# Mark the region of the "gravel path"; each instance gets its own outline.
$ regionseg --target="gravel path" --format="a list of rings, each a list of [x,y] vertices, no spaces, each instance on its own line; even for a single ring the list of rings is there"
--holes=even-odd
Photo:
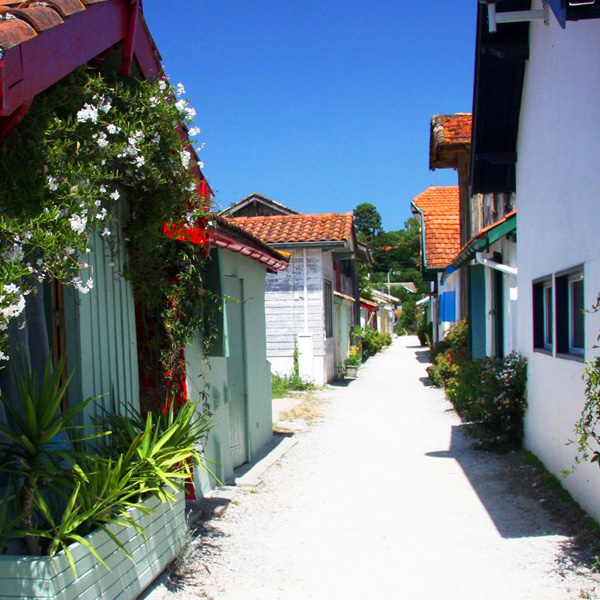
[[[323,418],[296,436],[299,443],[263,476],[264,484],[253,490],[235,489],[232,502],[222,517],[206,523],[199,550],[179,568],[186,577],[163,597],[175,599],[212,598],[218,600],[335,599],[556,600],[597,597],[597,581],[583,563],[576,538],[578,522],[566,519],[568,511],[546,490],[537,488],[534,472],[515,455],[496,455],[472,450],[441,391],[425,385],[426,354],[415,338],[398,338],[392,347],[370,360],[361,370],[359,378],[345,387],[329,388],[321,394]]]

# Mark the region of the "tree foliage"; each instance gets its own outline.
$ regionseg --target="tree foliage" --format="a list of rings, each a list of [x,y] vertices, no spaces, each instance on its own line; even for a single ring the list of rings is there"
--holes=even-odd
[[[358,205],[354,211],[354,220],[357,233],[360,240],[369,243],[382,231],[382,224],[381,217],[375,206],[369,203],[363,203]]]

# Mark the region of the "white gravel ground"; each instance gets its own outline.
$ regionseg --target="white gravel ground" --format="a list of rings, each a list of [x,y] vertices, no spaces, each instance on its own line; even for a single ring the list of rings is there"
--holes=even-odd
[[[298,436],[298,444],[264,475],[263,484],[254,490],[235,490],[234,499],[222,517],[207,523],[200,549],[182,566],[183,582],[162,597],[172,599],[211,598],[218,600],[336,599],[552,600],[597,597],[598,582],[581,560],[582,553],[575,550],[575,525],[565,519],[559,504],[538,488],[532,471],[515,457],[476,452],[460,434],[460,424],[439,390],[425,385],[425,353],[415,338],[398,338],[390,349],[368,361],[355,382],[323,391],[323,419]]]

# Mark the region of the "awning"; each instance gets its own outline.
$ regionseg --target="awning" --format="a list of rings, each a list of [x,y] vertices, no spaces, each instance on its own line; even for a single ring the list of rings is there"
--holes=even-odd
[[[490,226],[482,230],[464,246],[452,263],[455,268],[459,268],[474,258],[476,253],[488,249],[492,244],[501,239],[508,234],[516,231],[517,225],[517,211],[515,210],[507,214],[504,218]]]
[[[371,311],[375,311],[378,309],[378,305],[374,302],[371,301],[364,298],[360,298],[360,305],[361,307]]]

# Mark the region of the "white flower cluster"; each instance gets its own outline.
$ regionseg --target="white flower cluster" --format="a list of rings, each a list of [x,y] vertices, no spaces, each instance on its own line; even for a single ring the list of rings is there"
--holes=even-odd
[[[2,291],[0,294],[0,314],[2,318],[0,321],[0,330],[6,330],[7,326],[7,321],[11,318],[19,316],[25,307],[25,298],[20,289],[16,284],[8,284],[3,286]]]
[[[86,294],[92,289],[94,285],[94,281],[92,277],[89,277],[87,281],[84,283],[80,276],[72,278],[71,283],[78,292],[82,294]]]
[[[83,215],[72,214],[70,218],[69,217],[70,226],[73,231],[78,234],[82,234],[85,230],[87,222],[87,216]]]
[[[11,263],[18,262],[22,261],[24,257],[23,245],[18,243],[14,243],[12,247],[1,254],[0,257],[7,262]]]
[[[50,175],[47,175],[47,185],[49,190],[52,191],[57,191],[58,189],[58,183],[56,178]]]
[[[99,114],[98,110],[99,109],[88,103],[86,103],[83,108],[78,111],[77,116],[77,122],[85,122],[90,121],[97,124]]]
[[[187,170],[190,164],[190,163],[192,156],[190,152],[186,150],[185,150],[180,153],[180,156],[183,168]]]
[[[179,99],[175,104],[176,107],[181,114],[183,118],[190,121],[196,116],[196,112],[194,108],[190,107],[187,99]]]

